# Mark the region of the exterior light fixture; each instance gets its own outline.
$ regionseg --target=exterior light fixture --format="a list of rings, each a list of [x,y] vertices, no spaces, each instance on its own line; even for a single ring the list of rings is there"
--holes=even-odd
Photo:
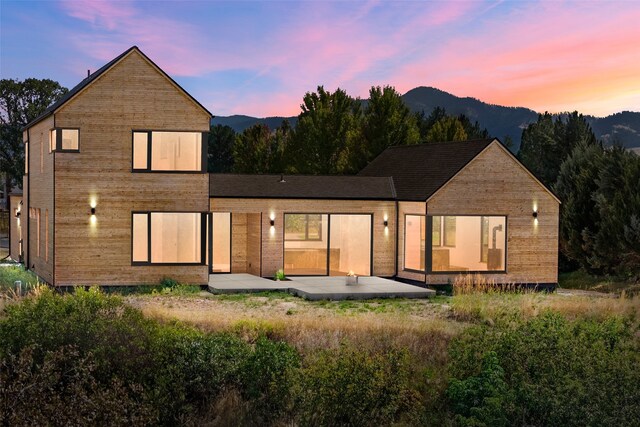
[[[388,227],[388,221],[386,218],[383,223],[385,227]]]
[[[273,226],[271,227],[275,226],[275,221],[274,219],[270,219],[270,226]]]
[[[534,210],[532,214],[533,218],[537,219],[538,215],[538,211],[536,210]]]
[[[15,211],[15,216],[16,218],[20,218],[21,214],[21,211],[17,209]]]
[[[90,215],[93,216],[95,216],[96,212],[96,208],[95,207],[91,207],[90,211]]]

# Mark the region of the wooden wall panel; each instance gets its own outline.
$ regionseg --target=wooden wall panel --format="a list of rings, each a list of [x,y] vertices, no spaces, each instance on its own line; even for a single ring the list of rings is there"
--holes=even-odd
[[[247,273],[259,276],[261,275],[261,213],[247,213],[247,243],[246,247],[247,261],[246,269]]]
[[[28,131],[29,143],[29,158],[28,187],[25,191],[24,215],[21,221],[22,225],[28,221],[28,240],[25,250],[25,265],[29,268],[43,280],[52,284],[54,269],[53,265],[54,193],[54,153],[49,153],[49,132],[54,126],[54,120],[52,116],[31,127]],[[38,236],[37,218],[30,218],[29,208],[39,210],[41,216],[40,220],[39,241]],[[44,223],[48,212],[48,225]],[[38,253],[38,241],[40,248]]]
[[[56,284],[63,285],[106,284],[119,285],[156,283],[164,277],[171,277],[183,283],[204,284],[208,282],[207,266],[131,266],[131,212],[135,210],[202,212],[208,211],[208,174],[132,173],[132,130],[164,130],[209,131],[209,116],[134,50],[56,113],[56,127],[80,127],[80,153],[56,153]],[[89,213],[91,200],[96,200],[96,225],[91,225]]]
[[[428,215],[507,215],[507,274],[483,274],[483,278],[500,283],[558,283],[558,244],[559,204],[551,195],[495,142],[475,159],[428,201]],[[456,275],[438,274],[426,276],[427,283],[440,284],[455,280]],[[532,214],[535,205],[539,212],[537,226]]]
[[[283,268],[283,255],[284,213],[366,213],[373,214],[373,274],[379,276],[393,276],[395,272],[395,202],[391,201],[330,200],[267,199],[210,198],[210,208],[212,212],[232,212],[232,220],[235,224],[237,215],[244,213],[262,214],[261,222],[262,232],[261,276],[266,277],[272,277],[278,269]],[[270,221],[270,215],[274,215],[275,223],[272,233]],[[388,219],[388,231],[383,225],[385,214]],[[234,247],[233,256],[237,254]],[[233,226],[234,233],[238,230]],[[241,272],[234,269],[234,273]]]
[[[232,251],[231,258],[231,273],[242,273],[247,272],[247,213],[233,213],[232,215],[232,230],[231,237],[232,241],[231,246]]]

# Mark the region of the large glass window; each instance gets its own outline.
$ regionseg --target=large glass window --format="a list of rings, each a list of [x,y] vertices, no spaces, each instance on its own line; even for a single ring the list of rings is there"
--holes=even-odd
[[[199,172],[203,171],[203,134],[199,132],[134,131],[133,136],[133,170],[140,171],[166,171]]]
[[[404,268],[410,270],[425,271],[425,240],[426,236],[425,227],[425,215],[405,215],[405,234],[404,257]],[[436,239],[439,246],[440,240],[440,232],[438,231],[437,235],[433,233],[434,245]]]
[[[133,213],[132,254],[132,262],[137,263],[149,262],[153,264],[204,264],[202,244],[203,240],[203,213],[184,213],[153,212],[149,213]]]
[[[284,240],[284,269],[287,275],[327,275],[328,224],[328,214],[285,214]]]
[[[438,227],[442,227],[444,238],[443,247],[432,247],[431,260],[431,272],[471,272],[504,271],[506,264],[506,216],[432,216],[431,221],[432,234],[436,232]]]
[[[352,273],[366,276],[371,274],[371,215],[339,215],[330,215],[330,275],[334,275],[343,276]]]
[[[284,243],[284,270],[287,275],[330,275],[345,276],[349,273],[360,275],[371,275],[371,214],[285,214]]]
[[[231,213],[212,213],[212,249],[212,260],[211,271],[219,273],[229,273],[231,270]]]

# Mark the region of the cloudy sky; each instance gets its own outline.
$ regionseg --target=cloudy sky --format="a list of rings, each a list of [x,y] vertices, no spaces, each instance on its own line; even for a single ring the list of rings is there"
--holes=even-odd
[[[91,1],[87,0],[15,1],[0,0],[0,73],[2,78],[51,78],[70,88],[85,77],[87,69],[94,70],[135,44],[216,115],[244,114],[260,116],[297,115],[303,94],[321,84],[329,90],[341,87],[353,96],[366,97],[370,86],[390,84],[403,93],[417,86],[433,86],[460,96],[471,96],[490,103],[557,112],[576,109],[586,114],[605,115],[624,110],[640,111],[640,1],[535,2],[531,1],[429,1],[425,2],[351,1],[328,2],[320,1]]]

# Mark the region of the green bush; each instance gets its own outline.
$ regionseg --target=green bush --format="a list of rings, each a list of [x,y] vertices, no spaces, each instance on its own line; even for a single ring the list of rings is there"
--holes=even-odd
[[[450,385],[447,393],[453,410],[461,425],[485,425],[506,424],[513,425],[614,426],[637,425],[640,414],[640,339],[631,323],[621,319],[613,318],[600,322],[582,319],[570,321],[560,315],[549,312],[525,322],[502,323],[492,327],[482,326],[470,328],[452,343],[450,350]]]
[[[281,416],[285,416],[292,408],[292,389],[297,379],[298,368],[300,367],[300,357],[296,350],[286,343],[273,341],[263,336],[257,340],[254,350],[245,361],[242,368],[242,377],[244,394],[253,404],[253,412],[263,419],[275,419]]]
[[[128,386],[117,378],[103,385],[96,380],[95,375],[96,364],[91,356],[82,356],[74,346],[64,346],[48,352],[42,361],[37,361],[34,357],[34,349],[38,346],[30,346],[23,349],[17,354],[12,354],[4,358],[0,363],[0,425],[60,425],[143,426],[157,423],[153,409],[137,396],[142,389],[136,385]]]
[[[417,411],[419,406],[418,394],[410,385],[409,357],[406,351],[391,350],[380,354],[371,354],[343,346],[339,351],[327,351],[319,354],[315,359],[308,361],[307,365],[302,371],[297,397],[302,425],[340,425],[357,426],[388,425],[406,415],[413,410]]]
[[[137,424],[146,424],[179,425],[203,412],[214,419],[217,415],[210,406],[221,394],[237,389],[250,407],[257,408],[256,417],[265,418],[264,408],[282,409],[286,403],[293,373],[298,364],[298,354],[289,346],[262,338],[253,347],[236,336],[229,334],[208,334],[180,325],[165,325],[143,317],[140,311],[124,304],[120,297],[105,294],[96,288],[85,290],[79,288],[72,294],[58,294],[47,288],[38,295],[8,306],[0,322],[0,361],[2,365],[0,392],[2,399],[0,406],[5,407],[14,399],[10,394],[24,386],[34,390],[52,390],[60,396],[42,396],[43,409],[26,411],[23,418],[11,412],[17,424],[44,424],[39,421],[59,411],[71,421],[75,402],[85,401],[90,414],[78,410],[78,420],[69,424]],[[69,408],[58,408],[66,401],[71,401]],[[112,414],[119,409],[123,411],[118,418]]]

